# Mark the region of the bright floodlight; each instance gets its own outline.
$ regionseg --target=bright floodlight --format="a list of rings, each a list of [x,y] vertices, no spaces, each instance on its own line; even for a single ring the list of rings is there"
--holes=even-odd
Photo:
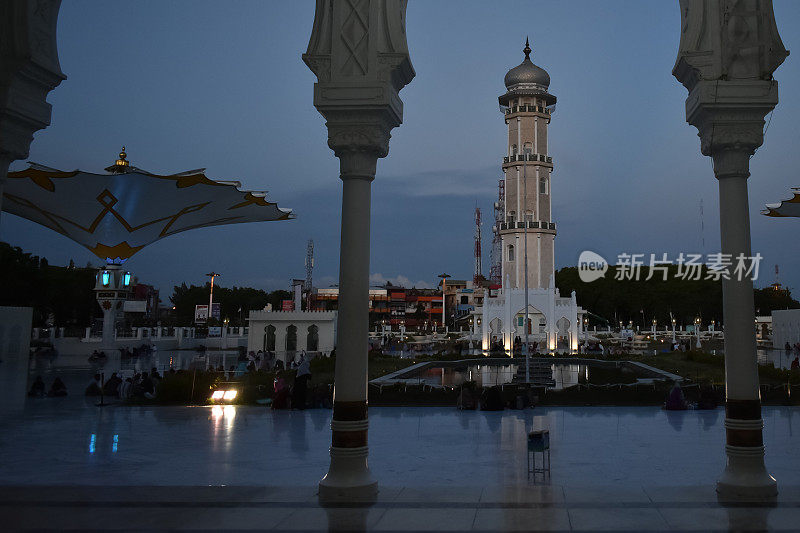
[[[224,394],[223,399],[229,401],[235,399],[237,395],[237,391],[235,390],[229,390],[224,392]]]
[[[219,390],[217,390],[212,393],[212,397],[210,397],[214,400],[218,400],[223,399],[223,398],[225,391]]]

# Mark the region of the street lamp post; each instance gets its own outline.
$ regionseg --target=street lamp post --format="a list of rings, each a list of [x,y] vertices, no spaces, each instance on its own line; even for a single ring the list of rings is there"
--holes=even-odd
[[[701,347],[700,336],[701,320],[698,316],[695,320],[695,330],[697,337],[696,344],[696,348],[700,349]]]
[[[213,292],[215,276],[216,278],[222,275],[213,271],[205,275],[210,277],[210,290],[208,311],[207,318],[207,323],[209,323],[212,317],[213,297]]]
[[[675,329],[676,325],[676,319],[674,318],[671,319],[672,327],[672,340],[673,346],[676,342],[676,333]]]
[[[442,279],[442,324],[446,332],[446,316],[445,312],[446,302],[445,304],[446,298],[445,290],[446,288],[446,279],[452,276],[448,275],[450,274],[442,273],[438,277]]]

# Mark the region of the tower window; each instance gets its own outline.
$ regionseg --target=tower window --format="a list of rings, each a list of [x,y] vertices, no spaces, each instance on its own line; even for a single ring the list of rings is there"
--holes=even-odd
[[[515,216],[515,211],[510,211],[507,215],[507,223],[510,224],[514,224]]]
[[[528,155],[533,153],[532,150],[532,144],[529,142],[525,142],[523,148],[523,153]]]
[[[533,217],[533,212],[531,211],[526,211],[525,216],[525,221],[528,222],[533,222],[534,218]]]
[[[508,261],[514,261],[515,259],[514,245],[508,245],[508,251],[507,253],[508,257]]]
[[[516,154],[517,156],[517,145],[515,144],[513,144],[511,148],[511,155],[515,156]]]
[[[539,193],[542,194],[547,194],[547,180],[545,177],[541,177],[539,181]]]

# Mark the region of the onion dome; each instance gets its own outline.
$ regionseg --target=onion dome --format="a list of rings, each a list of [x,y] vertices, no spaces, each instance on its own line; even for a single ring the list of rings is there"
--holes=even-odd
[[[528,39],[526,37],[526,44],[523,50],[525,57],[522,63],[508,71],[504,79],[505,87],[510,90],[516,85],[523,84],[539,85],[546,91],[550,83],[550,78],[547,72],[531,62],[530,57],[531,50]]]
[[[547,107],[556,103],[556,97],[548,92],[550,77],[546,71],[533,63],[530,59],[531,49],[527,37],[524,50],[525,58],[521,64],[509,70],[505,76],[504,81],[507,92],[499,97],[500,106],[508,106],[510,102],[522,96],[537,96]]]

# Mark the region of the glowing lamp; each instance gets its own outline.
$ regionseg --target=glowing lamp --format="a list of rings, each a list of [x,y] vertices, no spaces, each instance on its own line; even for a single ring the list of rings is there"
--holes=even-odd
[[[104,286],[108,286],[110,282],[110,272],[106,270],[105,269],[102,273],[101,278],[102,283]]]
[[[129,286],[131,281],[131,274],[128,272],[126,272],[123,277],[123,283],[125,287]]]
[[[235,390],[229,390],[224,392],[223,399],[229,401],[235,399],[237,395],[237,391]]]
[[[219,390],[217,390],[212,393],[211,399],[212,397],[212,400],[219,400],[223,399],[225,391]]]

